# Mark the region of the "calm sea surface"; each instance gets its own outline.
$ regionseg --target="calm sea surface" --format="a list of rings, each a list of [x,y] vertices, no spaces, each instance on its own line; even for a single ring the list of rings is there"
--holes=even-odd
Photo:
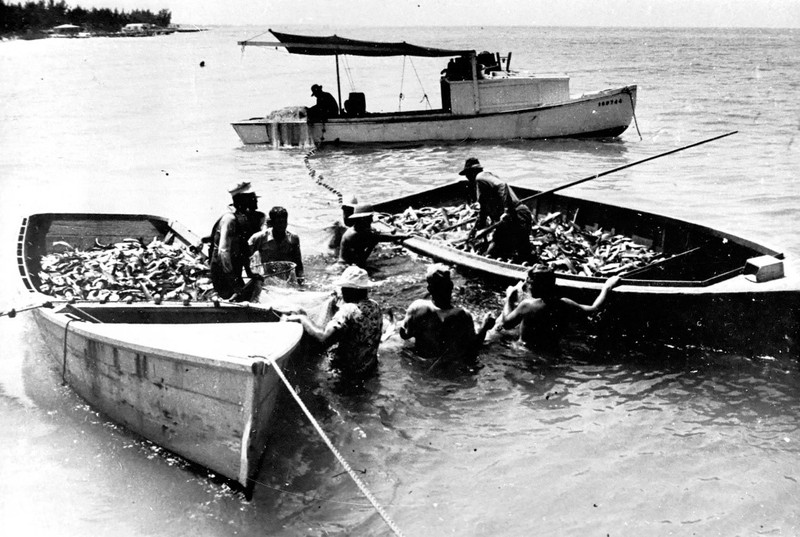
[[[395,336],[382,347],[380,377],[366,395],[339,395],[325,373],[309,367],[300,393],[332,439],[405,535],[530,536],[800,535],[800,373],[797,356],[748,355],[635,341],[600,349],[595,339],[578,333],[566,342],[564,356],[554,361],[502,343],[486,349],[474,374],[429,375]],[[571,74],[573,94],[632,83],[639,84],[637,123],[615,141],[550,141],[321,150],[309,162],[334,187],[367,202],[453,179],[465,158],[472,155],[509,182],[546,189],[732,130],[739,134],[574,187],[569,194],[645,209],[700,222],[777,246],[791,257],[800,256],[800,100],[800,31],[790,30],[505,28],[304,29],[316,33],[513,53],[512,67]],[[208,32],[147,38],[0,42],[0,310],[14,305],[19,284],[13,256],[21,217],[39,211],[142,212],[173,217],[204,235],[228,202],[227,188],[239,181],[250,180],[262,195],[262,209],[278,203],[289,208],[291,225],[301,236],[312,275],[320,276],[329,261],[325,228],[338,217],[337,199],[309,178],[301,150],[277,151],[242,145],[228,123],[286,106],[310,104],[309,86],[316,82],[336,94],[334,61],[255,48],[242,52],[235,42],[263,32],[266,28],[215,28]],[[253,502],[97,414],[59,381],[30,314],[0,318],[0,519],[8,535],[105,536],[247,535],[306,536],[392,534],[297,409],[288,400],[280,419],[281,432],[266,457]],[[349,59],[342,66],[342,92],[365,91],[369,110],[397,110],[401,91],[403,109],[423,108],[425,94],[436,105],[442,60]],[[420,280],[426,261],[385,250],[374,258],[379,299],[397,312],[425,292]],[[498,304],[499,294],[458,276],[460,300],[478,314]]]

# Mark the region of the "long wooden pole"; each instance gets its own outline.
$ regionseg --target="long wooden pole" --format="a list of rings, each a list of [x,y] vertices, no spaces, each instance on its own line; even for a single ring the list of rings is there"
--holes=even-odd
[[[519,201],[519,205],[540,197],[589,181],[656,159],[720,139],[738,133],[738,131],[732,131],[725,134],[717,136],[649,157],[609,170],[564,184],[554,188],[531,195]],[[482,229],[480,234],[475,236],[472,240],[476,240],[485,235],[498,226],[499,222]],[[462,225],[476,220],[477,216],[463,221],[457,225]],[[469,242],[469,239],[463,242]]]

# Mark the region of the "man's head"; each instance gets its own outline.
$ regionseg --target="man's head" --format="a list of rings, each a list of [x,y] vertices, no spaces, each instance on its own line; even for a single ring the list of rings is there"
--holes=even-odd
[[[251,212],[257,210],[257,199],[258,197],[252,189],[250,182],[241,182],[231,189],[229,191],[232,197],[234,207],[238,210],[246,212]]]
[[[526,283],[532,297],[546,299],[557,297],[557,291],[555,273],[549,266],[541,264],[536,264],[530,270],[527,275],[527,279]]]
[[[311,87],[311,96],[316,96],[317,94],[322,92],[322,86],[318,84],[313,84]]]
[[[332,283],[338,285],[341,289],[342,298],[347,302],[355,302],[363,299],[368,296],[368,291],[373,285],[366,270],[355,265],[351,265],[345,269],[337,280]]]
[[[449,301],[453,286],[450,273],[450,269],[445,265],[436,263],[429,266],[426,271],[426,278],[428,290],[435,302],[443,299]]]
[[[280,206],[274,206],[269,212],[269,221],[274,233],[281,234],[285,233],[288,223],[288,211],[284,208]]]
[[[478,159],[474,157],[466,158],[465,164],[463,168],[459,173],[459,175],[465,175],[468,179],[473,180],[483,169]]]
[[[370,227],[373,220],[374,213],[371,205],[367,204],[362,204],[354,206],[353,212],[347,219],[351,226],[357,229],[364,229]]]

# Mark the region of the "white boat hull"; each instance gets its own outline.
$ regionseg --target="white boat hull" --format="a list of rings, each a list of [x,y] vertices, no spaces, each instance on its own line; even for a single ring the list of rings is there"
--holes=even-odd
[[[546,106],[482,114],[457,115],[444,111],[376,114],[359,117],[337,117],[323,123],[307,123],[302,120],[269,120],[265,118],[254,118],[231,124],[244,144],[269,144],[275,147],[332,144],[373,144],[427,141],[443,141],[536,139],[566,137],[615,137],[627,129],[634,115],[636,99],[636,85],[622,88],[602,91]]]
[[[35,312],[37,323],[64,380],[75,392],[107,417],[160,446],[233,481],[239,482],[246,490],[251,489],[266,442],[276,402],[282,383],[268,361],[273,359],[283,366],[298,346],[302,333],[294,323],[172,324],[94,324],[78,320],[74,322],[57,307],[55,311],[39,309]]]

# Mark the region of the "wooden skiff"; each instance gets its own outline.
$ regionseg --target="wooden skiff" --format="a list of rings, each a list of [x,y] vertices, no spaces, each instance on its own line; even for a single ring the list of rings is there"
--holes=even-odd
[[[244,487],[249,495],[268,437],[281,382],[269,362],[274,360],[283,367],[297,350],[303,330],[297,323],[278,323],[279,316],[270,309],[256,304],[149,302],[133,303],[65,302],[41,293],[40,261],[60,240],[86,250],[97,242],[110,245],[129,237],[156,238],[166,243],[197,247],[201,240],[180,224],[157,216],[106,214],[34,214],[23,221],[17,248],[18,266],[27,298],[31,303],[52,301],[54,308],[34,308],[35,318],[63,380],[96,409],[145,438]]]
[[[754,348],[767,341],[777,342],[781,350],[788,343],[793,346],[800,328],[800,285],[796,262],[778,250],[719,230],[665,216],[623,207],[554,194],[548,194],[528,201],[535,219],[559,212],[580,228],[609,230],[612,234],[624,235],[660,254],[656,261],[623,275],[623,284],[612,292],[608,301],[605,317],[623,322],[623,329],[646,326],[652,333],[663,334],[672,329],[671,336],[689,335],[694,343],[699,339],[714,345],[735,341]],[[524,279],[530,267],[490,258],[462,249],[445,240],[414,236],[403,242],[408,249],[441,262],[448,263],[472,273],[508,284]],[[454,206],[466,202],[467,181],[457,181],[442,186],[372,204],[377,213],[399,214],[410,208]],[[564,296],[591,303],[607,276],[589,276],[569,273],[556,268],[558,284]],[[537,194],[537,190],[513,186],[520,199]],[[375,227],[390,230],[378,222]]]

